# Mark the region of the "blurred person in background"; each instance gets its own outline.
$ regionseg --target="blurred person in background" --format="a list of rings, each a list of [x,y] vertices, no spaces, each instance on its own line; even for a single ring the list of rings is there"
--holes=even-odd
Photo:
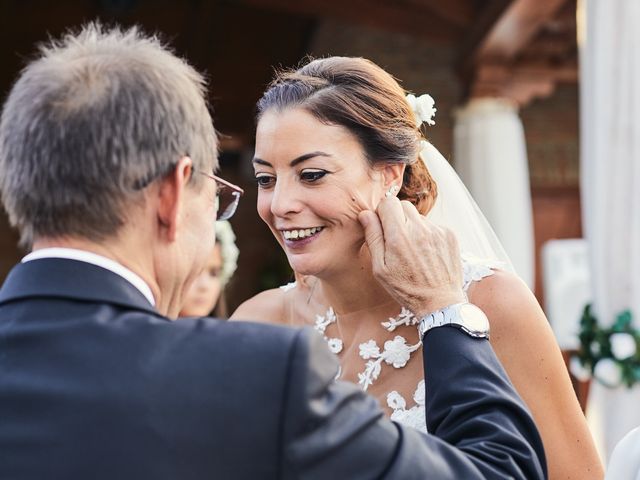
[[[231,225],[228,221],[217,221],[216,226],[216,243],[208,260],[206,267],[194,281],[186,294],[184,304],[180,312],[179,317],[213,316],[217,318],[229,318],[225,289],[237,268],[237,262],[239,254],[239,250],[235,242],[236,238]]]

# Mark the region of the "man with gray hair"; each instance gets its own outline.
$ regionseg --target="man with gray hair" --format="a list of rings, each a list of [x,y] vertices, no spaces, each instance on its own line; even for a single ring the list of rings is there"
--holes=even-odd
[[[424,337],[425,361],[431,368],[426,384],[428,436],[388,421],[374,400],[352,385],[335,381],[337,363],[315,331],[203,318],[174,322],[189,284],[203,267],[215,240],[215,220],[232,216],[242,191],[213,174],[217,167],[216,136],[206,104],[203,78],[190,66],[169,52],[156,38],[144,36],[135,29],[124,31],[93,25],[41,48],[40,57],[26,67],[9,94],[0,119],[0,189],[11,222],[33,249],[12,271],[0,291],[0,479],[176,479],[375,478],[408,479],[545,478],[544,454],[536,427],[485,339],[468,336],[467,330],[433,325]],[[398,199],[383,199],[376,214],[363,211],[361,219],[374,263],[381,265],[379,281],[402,303],[426,314],[463,300],[459,255],[454,237],[404,211]],[[436,266],[431,272],[412,271],[416,251],[403,251],[384,238],[391,231]],[[401,288],[409,280],[422,288],[423,295],[409,295]]]

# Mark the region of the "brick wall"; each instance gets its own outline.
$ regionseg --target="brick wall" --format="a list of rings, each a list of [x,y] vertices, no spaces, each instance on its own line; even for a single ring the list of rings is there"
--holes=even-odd
[[[579,184],[579,123],[578,118],[579,108],[578,85],[559,85],[551,97],[534,101],[528,106],[522,109],[521,116],[524,125],[526,138],[532,187],[549,188],[576,188]]]
[[[360,56],[370,59],[400,80],[404,88],[417,94],[428,93],[435,99],[438,111],[435,118],[436,125],[428,129],[428,137],[446,158],[451,158],[452,144],[453,113],[461,95],[461,87],[451,67],[455,58],[455,51],[451,45],[432,43],[416,39],[406,35],[383,32],[377,30],[334,22],[324,22],[318,28],[309,52],[316,56],[338,55],[353,56]]]
[[[543,244],[550,239],[577,238],[582,237],[582,226],[580,206],[579,173],[579,98],[577,85],[559,85],[551,97],[533,102],[521,111],[521,116],[525,130],[530,171],[534,217],[536,256],[536,277],[535,292],[540,302],[544,305],[544,298],[542,288],[542,265],[540,261],[540,251]]]

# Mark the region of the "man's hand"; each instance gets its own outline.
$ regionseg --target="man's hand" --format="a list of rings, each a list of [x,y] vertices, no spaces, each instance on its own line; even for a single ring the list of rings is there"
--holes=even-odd
[[[375,213],[369,210],[361,211],[358,217],[365,230],[365,235],[372,259],[373,273],[380,284],[402,305],[409,309],[418,317],[453,304],[466,301],[462,288],[462,267],[458,243],[453,233],[446,229],[433,225],[415,209],[411,203],[391,197],[382,200]]]

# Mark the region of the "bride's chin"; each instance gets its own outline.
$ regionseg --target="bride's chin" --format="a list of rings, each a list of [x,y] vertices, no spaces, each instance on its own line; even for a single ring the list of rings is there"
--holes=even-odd
[[[308,259],[296,258],[296,256],[288,256],[289,265],[296,274],[305,276],[310,275],[316,276],[322,270],[319,266],[315,261],[308,261]]]
[[[298,275],[307,276],[311,275],[312,276],[317,276],[319,272],[317,268],[313,268],[312,266],[308,265],[303,265],[289,262],[291,267],[293,271]]]

